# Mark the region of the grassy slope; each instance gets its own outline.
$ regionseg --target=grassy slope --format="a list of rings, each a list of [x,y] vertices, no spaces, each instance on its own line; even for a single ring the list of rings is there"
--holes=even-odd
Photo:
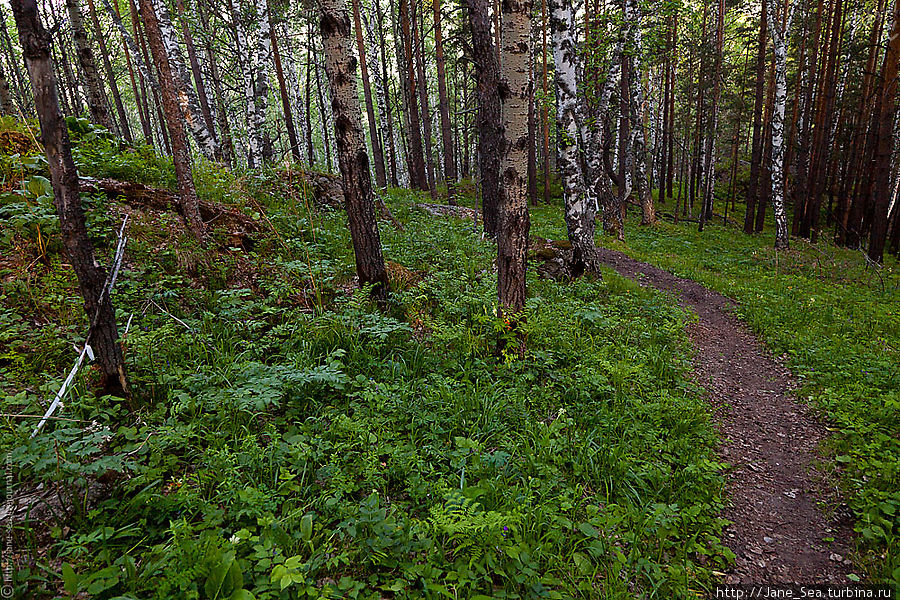
[[[97,598],[223,598],[243,587],[259,598],[339,597],[680,598],[708,587],[729,559],[719,540],[722,477],[713,452],[715,437],[704,404],[685,376],[688,350],[683,313],[668,299],[609,273],[604,281],[558,284],[531,278],[528,314],[529,355],[520,361],[493,353],[506,327],[494,317],[493,247],[477,238],[466,222],[429,218],[411,207],[415,197],[399,191],[387,199],[407,228],[401,232],[381,223],[386,257],[407,269],[394,268],[398,292],[389,315],[380,315],[349,283],[353,266],[343,214],[309,209],[301,195],[269,172],[237,178],[206,167],[199,169],[203,196],[243,204],[247,213],[263,211],[278,233],[259,238],[255,253],[201,252],[160,215],[133,214],[128,264],[114,297],[123,323],[134,314],[126,343],[136,407],[93,396],[83,373],[62,414],[76,422],[57,421],[29,440],[33,420],[4,418],[0,439],[21,488],[40,482],[60,490],[70,514],[51,529],[34,519],[16,525],[15,546],[26,559],[16,573],[19,592],[37,598],[81,590]],[[70,269],[61,263],[50,217],[38,238],[35,222],[48,200],[18,196],[11,168],[0,209],[16,216],[15,226],[4,229],[2,266],[0,374],[4,414],[38,414],[68,368],[84,325]],[[98,175],[141,176],[165,185],[169,175],[155,158],[84,147],[80,153],[83,171]],[[110,254],[120,207],[98,198],[89,200],[91,229],[104,257]],[[85,502],[83,485],[107,485],[99,500]],[[38,239],[50,240],[43,261]]]

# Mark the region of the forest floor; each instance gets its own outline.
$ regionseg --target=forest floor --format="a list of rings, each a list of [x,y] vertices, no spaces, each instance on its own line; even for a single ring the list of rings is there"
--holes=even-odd
[[[736,555],[736,563],[725,579],[728,584],[817,582],[822,583],[846,583],[850,567],[852,527],[846,511],[822,511],[822,505],[833,506],[835,498],[814,468],[818,449],[826,434],[824,426],[790,395],[799,386],[790,371],[767,351],[762,343],[733,315],[734,302],[692,280],[676,277],[665,270],[631,258],[624,253],[604,248],[600,250],[601,259],[622,275],[678,296],[680,305],[696,313],[699,320],[688,328],[694,348],[693,365],[697,382],[707,390],[719,421],[722,460],[731,466],[728,479],[730,504],[725,515],[730,522],[725,541]]]

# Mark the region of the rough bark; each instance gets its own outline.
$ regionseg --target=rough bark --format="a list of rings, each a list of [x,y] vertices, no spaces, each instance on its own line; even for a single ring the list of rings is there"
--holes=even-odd
[[[888,219],[891,197],[891,160],[894,148],[894,126],[896,115],[896,103],[898,88],[898,65],[900,65],[900,0],[895,0],[893,15],[893,24],[883,64],[881,78],[881,104],[877,122],[878,130],[878,141],[874,157],[875,172],[874,191],[874,216],[870,231],[868,255],[872,261],[882,262],[889,223]]]
[[[446,183],[448,192],[448,202],[452,205],[456,205],[456,195],[457,171],[454,150],[447,85],[446,71],[443,44],[442,27],[441,0],[433,0],[434,29],[436,72],[438,86],[439,108],[440,115],[444,173],[444,179]]]
[[[564,213],[568,237],[574,251],[572,273],[579,274],[586,271],[599,275],[599,263],[595,242],[595,226],[596,208],[588,193],[587,178],[584,171],[583,142],[581,138],[581,125],[584,119],[583,108],[578,96],[577,76],[581,69],[579,52],[575,39],[576,15],[570,0],[549,0],[549,12],[557,97],[557,117],[559,136],[557,166],[563,183],[564,201]]]
[[[116,109],[119,123],[120,133],[126,141],[132,142],[133,139],[127,115],[109,55],[108,47],[93,0],[88,0],[88,9],[91,21],[94,37],[98,44],[100,49],[100,53],[107,79]]]
[[[526,254],[530,222],[527,203],[527,155],[528,133],[527,121],[529,97],[532,93],[531,78],[531,0],[502,0],[503,27],[501,72],[502,76],[500,88],[504,129],[503,159],[501,169],[502,191],[500,198],[498,237],[498,294],[501,315],[510,320],[514,332],[518,329],[515,324],[525,306],[526,294]],[[524,341],[520,336],[520,354],[524,349]]]
[[[418,86],[414,58],[414,48],[409,5],[411,0],[399,0],[399,34],[401,47],[397,53],[398,69],[404,92],[404,98],[405,116],[408,124],[407,133],[410,148],[407,156],[410,168],[410,181],[413,188],[421,190],[430,190],[426,170],[426,166],[422,141],[420,115],[418,104]]]
[[[768,17],[768,0],[762,2],[762,15],[760,19],[755,82],[755,95],[753,115],[753,126],[750,177],[743,231],[748,234],[754,233],[756,205],[759,200],[758,195],[762,157],[763,140],[762,131],[763,110],[765,103],[765,78]]]
[[[140,0],[141,15],[144,23],[147,40],[159,73],[166,124],[170,134],[172,152],[182,211],[189,228],[199,243],[206,243],[206,227],[200,215],[198,201],[192,175],[191,158],[183,124],[175,81],[175,75],[170,65],[154,8],[152,0]]]
[[[66,0],[65,4],[76,49],[76,54],[85,86],[88,108],[93,122],[111,131],[116,131],[108,110],[106,97],[103,87],[102,80],[84,24],[80,6],[77,0]]]
[[[787,48],[794,12],[798,4],[794,4],[788,8],[789,13],[785,20],[783,30],[775,20],[774,0],[767,0],[770,19],[770,29],[772,33],[775,62],[775,99],[772,117],[772,156],[771,161],[772,201],[776,226],[775,245],[776,249],[788,249],[790,242],[790,238],[785,207],[784,126],[787,92]]]
[[[48,162],[64,248],[76,274],[90,324],[85,343],[92,346],[102,377],[101,384],[104,393],[124,397],[129,394],[124,361],[119,343],[114,311],[106,285],[107,273],[97,262],[87,231],[85,218],[80,202],[77,170],[72,157],[67,127],[59,108],[57,93],[57,84],[50,53],[51,38],[42,25],[35,0],[12,0],[11,4],[31,82],[41,129],[41,136]]]
[[[629,28],[632,46],[630,56],[631,64],[629,86],[632,120],[631,141],[632,160],[634,171],[634,179],[637,185],[642,214],[641,225],[653,225],[656,221],[655,209],[647,173],[647,147],[644,110],[645,96],[641,81],[640,62],[643,56],[642,17],[637,0],[625,0],[625,20]]]
[[[221,146],[216,135],[212,112],[200,66],[197,51],[189,25],[187,12],[185,11],[184,0],[176,0],[176,6],[178,13],[191,71],[196,89],[196,95],[206,127],[217,143],[217,149],[221,154]]]
[[[412,38],[415,69],[418,80],[419,105],[421,112],[421,120],[424,144],[426,173],[429,191],[433,201],[436,201],[436,178],[434,160],[432,123],[427,81],[425,71],[424,38],[422,23],[422,16],[419,12],[417,1],[413,0],[410,2],[411,8],[411,18],[413,22]]]
[[[210,160],[219,160],[219,148],[213,131],[209,129],[191,82],[174,26],[165,0],[152,0],[152,5],[157,16],[157,22],[159,26],[159,32],[172,74],[176,97],[184,121],[204,156]],[[152,35],[147,31],[148,38]]]
[[[361,285],[372,285],[371,295],[382,305],[386,303],[388,283],[375,214],[374,200],[361,120],[356,82],[357,61],[352,53],[350,20],[344,0],[320,0],[320,27],[324,48],[326,73],[330,84],[338,157],[343,184],[345,202],[356,261],[357,271]]]
[[[498,92],[500,81],[500,67],[496,52],[493,46],[487,0],[466,0],[468,8],[469,22],[473,40],[472,48],[476,75],[476,92],[478,108],[477,120],[478,140],[478,155],[484,225],[484,232],[491,236],[497,235],[500,188],[500,170],[502,147],[504,139],[500,96]]]
[[[277,38],[272,20],[270,7],[270,12],[268,17],[270,21],[270,35],[273,58],[282,106],[283,113],[292,159],[298,163],[302,162],[302,157],[294,121],[292,108]]]
[[[369,136],[372,150],[377,186],[383,189],[387,185],[384,155],[377,125],[371,91],[368,63],[360,14],[359,0],[352,0],[352,9],[358,56],[368,124],[369,128]]]

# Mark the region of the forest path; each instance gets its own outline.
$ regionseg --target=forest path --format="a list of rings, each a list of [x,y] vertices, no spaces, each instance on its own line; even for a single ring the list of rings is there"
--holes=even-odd
[[[789,393],[797,384],[790,371],[774,359],[762,344],[730,311],[735,302],[691,280],[679,278],[657,267],[633,259],[619,252],[599,247],[600,259],[624,276],[679,296],[681,305],[697,312],[700,321],[688,330],[694,349],[693,363],[696,381],[706,389],[714,409],[722,439],[719,451],[721,459],[732,466],[727,477],[730,505],[723,516],[733,523],[725,530],[725,543],[736,553],[736,564],[724,583],[812,584],[845,583],[852,567],[848,557],[852,549],[850,520],[824,514],[818,503],[832,499],[814,468],[817,447],[826,435],[826,429]]]

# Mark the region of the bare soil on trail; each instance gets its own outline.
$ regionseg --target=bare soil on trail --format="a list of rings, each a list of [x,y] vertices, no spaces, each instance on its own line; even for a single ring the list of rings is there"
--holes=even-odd
[[[848,510],[836,502],[836,492],[825,484],[815,468],[817,446],[826,437],[826,430],[790,392],[797,387],[793,376],[731,312],[735,302],[693,281],[679,278],[655,266],[632,259],[623,253],[600,248],[600,259],[622,275],[678,296],[681,305],[696,312],[700,321],[688,331],[694,347],[693,365],[696,382],[706,389],[716,417],[721,438],[720,458],[731,466],[728,476],[729,507],[723,516],[733,523],[725,530],[725,543],[736,553],[736,564],[723,583],[732,584],[813,584],[848,583],[847,575],[851,573],[852,523]]]

